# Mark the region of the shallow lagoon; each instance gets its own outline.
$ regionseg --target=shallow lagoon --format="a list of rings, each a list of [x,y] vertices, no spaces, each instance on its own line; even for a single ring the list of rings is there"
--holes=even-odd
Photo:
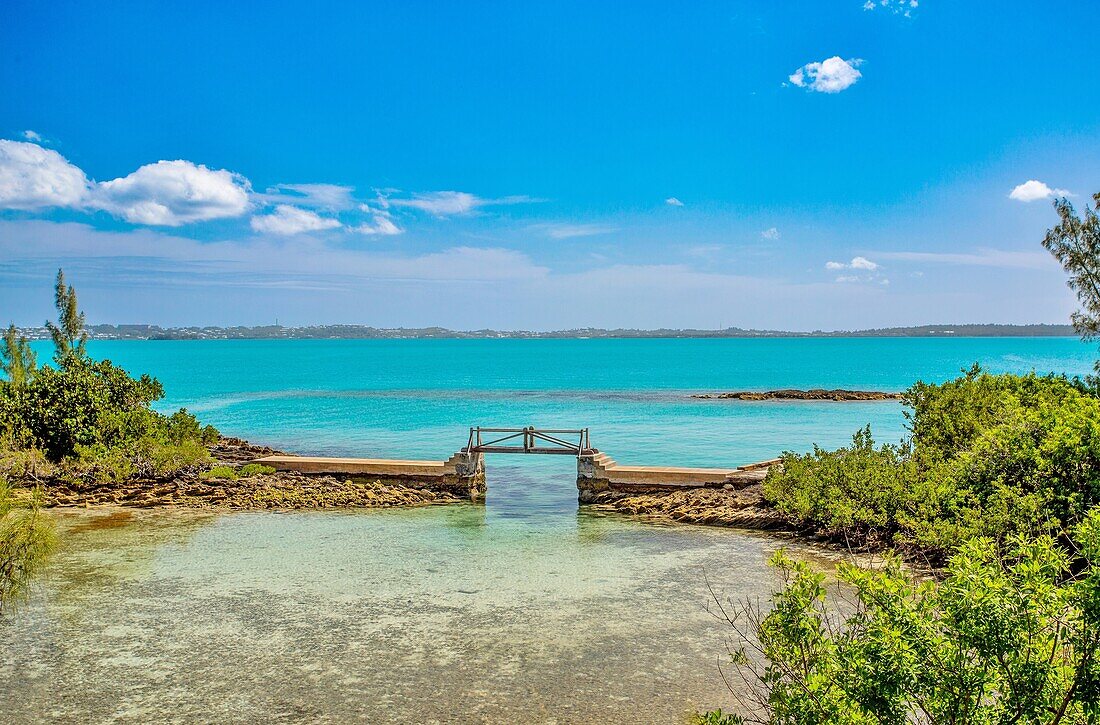
[[[301,721],[444,722],[595,721],[675,722],[693,707],[728,705],[729,699],[716,666],[728,633],[707,612],[707,580],[724,595],[755,597],[770,590],[774,578],[763,562],[783,541],[772,537],[692,526],[663,526],[563,509],[567,497],[526,495],[523,511],[540,510],[538,518],[490,503],[392,511],[204,514],[184,511],[75,512],[62,516],[66,545],[30,605],[4,625],[0,670],[8,715],[17,722],[169,719],[179,721]],[[493,498],[502,499],[514,490],[503,473],[493,480]],[[515,488],[533,483],[517,476]]]

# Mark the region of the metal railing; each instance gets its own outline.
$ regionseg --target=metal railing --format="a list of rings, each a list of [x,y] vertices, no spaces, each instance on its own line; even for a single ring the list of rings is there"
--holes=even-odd
[[[571,455],[578,456],[594,453],[590,445],[588,428],[578,429],[538,429],[532,426],[520,428],[499,428],[471,427],[467,445],[464,449],[466,453],[526,453]],[[484,438],[498,436],[487,441]]]

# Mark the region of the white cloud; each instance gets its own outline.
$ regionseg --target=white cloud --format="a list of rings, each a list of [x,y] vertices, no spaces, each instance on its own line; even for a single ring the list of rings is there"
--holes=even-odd
[[[396,206],[402,206],[414,208],[440,216],[466,214],[485,204],[485,200],[467,192],[447,191],[414,194],[413,199],[394,199],[389,202]]]
[[[241,176],[225,170],[215,170],[183,160],[174,160],[145,165],[125,177],[97,184],[89,206],[107,211],[133,223],[161,226],[176,226],[192,222],[242,216],[249,208],[249,182]]]
[[[603,224],[540,224],[530,228],[543,231],[549,237],[553,239],[565,239],[579,237],[592,236],[614,232],[618,228]]]
[[[881,276],[872,274],[862,275],[857,275],[852,274],[848,275],[840,275],[835,278],[835,282],[842,284],[856,284],[860,283],[875,284],[882,286],[887,286],[891,283],[889,279]]]
[[[42,136],[36,132],[28,129],[22,132],[22,135],[26,140],[37,143],[43,140]]]
[[[1032,179],[1025,182],[1013,188],[1009,195],[1011,199],[1023,202],[1029,202],[1056,197],[1061,197],[1072,196],[1068,190],[1055,188],[1053,189],[1046,184],[1040,181]]]
[[[877,270],[880,265],[862,256],[857,256],[847,263],[832,261],[827,262],[825,266],[826,270],[838,270],[849,269],[869,271]]]
[[[145,165],[125,177],[101,182],[90,180],[84,172],[55,151],[34,143],[0,139],[0,209],[33,210],[68,208],[89,212],[103,211],[135,224],[172,227],[194,222],[237,217],[263,210],[250,220],[251,227],[259,232],[285,236],[340,227],[366,235],[395,235],[404,232],[393,213],[394,207],[418,210],[440,217],[475,214],[480,207],[538,202],[543,200],[519,195],[490,199],[459,191],[418,192],[404,198],[393,198],[396,189],[376,189],[377,198],[365,203],[354,198],[354,187],[334,184],[279,184],[255,194],[248,179],[231,171],[213,169],[186,160],[162,161]],[[572,231],[564,228],[550,234],[558,238],[598,233],[605,230],[580,226]],[[343,212],[360,213],[357,226],[347,225],[333,217]],[[41,141],[39,134],[26,130],[24,137]]]
[[[317,183],[306,184],[280,184],[267,189],[266,193],[253,195],[253,199],[272,204],[282,204],[289,203],[297,206],[337,211],[347,210],[354,207],[356,203],[352,197],[355,187],[342,185]]]
[[[856,68],[865,61],[857,58],[845,60],[838,56],[834,56],[823,61],[807,63],[789,76],[789,81],[796,86],[819,92],[830,93],[837,93],[846,89],[858,81],[862,76],[861,72]]]
[[[341,227],[341,223],[333,218],[322,217],[311,211],[288,205],[278,205],[273,213],[260,216],[253,216],[250,222],[251,228],[257,232],[281,235],[292,235]]]
[[[771,227],[761,232],[761,238],[769,240],[776,240],[780,239],[781,235],[779,231],[776,227]]]
[[[863,5],[863,9],[869,11],[880,8],[896,14],[901,14],[906,17],[911,17],[912,11],[916,9],[919,4],[918,0],[876,0],[866,0]]]
[[[885,286],[889,284],[889,280],[878,272],[880,265],[862,256],[855,256],[848,262],[828,261],[825,265],[825,270],[837,272],[850,269],[850,273],[838,275],[834,281],[842,284],[865,283],[874,283]]]
[[[414,193],[411,198],[402,198],[382,197],[383,206],[390,205],[417,209],[439,217],[470,214],[480,207],[535,202],[540,200],[520,195],[491,199],[479,197],[468,192],[450,191],[435,191],[437,192]]]
[[[683,207],[684,205],[682,201],[675,197],[670,197],[665,200],[665,204],[670,206],[679,207]]]
[[[174,226],[193,221],[240,216],[247,211],[249,204],[249,182],[242,177],[225,170],[214,170],[186,161],[162,161],[144,166],[125,177],[100,183],[90,182],[84,172],[55,151],[32,143],[0,139],[0,208],[26,210],[55,207],[105,211],[134,223],[167,226]]]
[[[0,139],[0,208],[23,210],[32,210],[53,207],[78,208],[84,203],[89,191],[89,182],[84,173],[54,150],[43,148],[35,144]]]
[[[389,216],[383,212],[376,211],[373,216],[371,222],[364,222],[357,226],[351,228],[351,230],[362,234],[371,235],[380,235],[387,236],[400,234],[404,231],[396,225]],[[370,207],[363,206],[364,212]]]

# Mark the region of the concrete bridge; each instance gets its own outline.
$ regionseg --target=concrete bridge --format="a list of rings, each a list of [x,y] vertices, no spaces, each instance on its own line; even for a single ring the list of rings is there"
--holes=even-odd
[[[703,468],[620,465],[608,455],[591,446],[588,429],[542,429],[529,426],[521,428],[471,428],[466,445],[445,461],[307,457],[278,455],[259,458],[256,462],[284,471],[293,471],[305,474],[330,474],[359,476],[391,480],[408,485],[419,485],[465,493],[476,499],[485,492],[484,455],[490,453],[532,455],[572,455],[577,459],[577,485],[581,502],[592,501],[600,492],[649,492],[687,488],[718,487],[741,488],[763,480],[770,466],[777,464],[778,458],[732,468]]]

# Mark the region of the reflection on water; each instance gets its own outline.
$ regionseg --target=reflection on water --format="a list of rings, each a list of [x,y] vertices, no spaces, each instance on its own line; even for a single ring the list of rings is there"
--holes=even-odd
[[[494,469],[487,504],[376,511],[211,514],[185,511],[77,511],[61,514],[64,548],[30,604],[3,625],[0,686],[8,695],[5,709],[15,722],[168,719],[188,721],[246,720],[419,722],[625,719],[642,722],[674,722],[690,709],[731,703],[715,665],[728,633],[705,612],[708,595],[702,572],[725,594],[756,597],[775,584],[764,563],[780,540],[726,530],[656,525],[577,511],[570,460]]]

